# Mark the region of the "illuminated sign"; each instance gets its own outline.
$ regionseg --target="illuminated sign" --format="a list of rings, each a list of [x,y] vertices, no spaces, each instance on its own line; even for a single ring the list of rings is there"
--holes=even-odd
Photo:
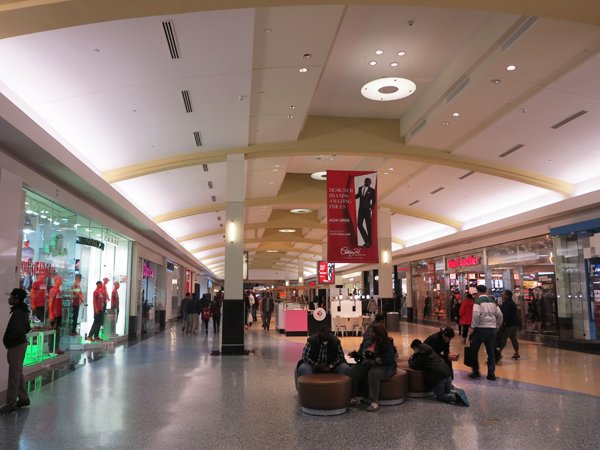
[[[464,267],[475,266],[480,265],[480,256],[467,256],[465,257],[460,257],[446,260],[447,269],[456,269]]]
[[[321,284],[333,284],[335,281],[335,263],[331,263],[326,261],[318,261],[317,265],[318,283]]]

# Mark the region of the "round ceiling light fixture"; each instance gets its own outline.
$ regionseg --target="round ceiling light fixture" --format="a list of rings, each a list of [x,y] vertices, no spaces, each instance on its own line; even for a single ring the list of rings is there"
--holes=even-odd
[[[297,208],[295,209],[291,209],[290,212],[296,214],[307,214],[311,212],[312,212],[312,210],[304,208]]]
[[[365,98],[376,101],[389,101],[398,100],[409,96],[415,92],[416,86],[414,82],[408,79],[402,78],[390,77],[377,79],[365,84],[361,89],[361,93]]]
[[[277,250],[270,249],[265,251],[268,253],[276,253],[279,251]]]
[[[311,174],[311,178],[321,181],[326,181],[327,177],[327,172],[325,171],[321,171]]]
[[[279,232],[284,233],[293,233],[297,230],[289,228],[288,228],[281,228],[283,229],[278,229]]]

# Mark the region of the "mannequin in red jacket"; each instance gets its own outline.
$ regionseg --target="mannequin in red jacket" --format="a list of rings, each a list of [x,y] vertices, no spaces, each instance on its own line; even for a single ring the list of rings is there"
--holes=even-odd
[[[76,330],[79,313],[80,306],[83,302],[83,293],[80,285],[82,277],[80,274],[76,274],[72,287],[72,316],[71,331],[70,336],[77,336]]]
[[[31,306],[35,315],[41,322],[45,322],[46,297],[47,289],[46,285],[44,281],[45,276],[43,273],[39,273],[35,282],[33,282],[30,294]]]
[[[104,320],[104,308],[106,304],[105,290],[102,281],[96,281],[96,288],[93,295],[94,321],[92,327],[89,332],[88,336],[88,340],[93,341],[101,341],[100,336],[99,338],[100,329],[103,324]]]
[[[62,278],[59,276],[54,276],[54,286],[50,289],[48,307],[49,316],[51,327],[56,330],[54,347],[50,351],[60,355],[64,353],[59,347],[61,330],[63,305],[61,288],[62,282]]]

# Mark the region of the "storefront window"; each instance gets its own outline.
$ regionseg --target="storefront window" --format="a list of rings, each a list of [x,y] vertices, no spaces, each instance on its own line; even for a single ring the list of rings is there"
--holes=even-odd
[[[128,297],[128,275],[130,244],[128,240],[108,229],[41,196],[25,190],[25,216],[23,232],[23,246],[21,252],[21,285],[29,294],[29,301],[35,316],[34,321],[39,329],[49,326],[49,301],[58,291],[62,299],[62,316],[58,336],[57,349],[68,346],[72,340],[65,338],[70,335],[81,338],[89,331],[94,317],[92,299],[97,281],[104,279],[108,295],[107,309],[115,309],[110,301],[111,291],[117,286],[120,314],[116,315],[116,326],[114,330],[104,330],[120,335],[126,332],[126,301]],[[82,305],[77,305],[79,297]]]

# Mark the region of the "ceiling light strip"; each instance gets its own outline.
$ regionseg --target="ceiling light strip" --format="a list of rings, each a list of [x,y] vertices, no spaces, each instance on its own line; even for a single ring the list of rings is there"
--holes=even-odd
[[[172,59],[179,59],[180,55],[176,37],[174,27],[173,21],[163,21],[162,24],[165,35],[170,53]]]
[[[185,90],[181,91],[186,112],[187,113],[189,113],[193,112],[189,92],[188,90]]]
[[[552,126],[550,127],[553,129],[557,129],[578,118],[587,113],[589,111],[583,110],[580,111],[566,118]]]
[[[524,147],[524,145],[522,144],[518,144],[499,155],[499,157],[505,157],[520,149]]]

